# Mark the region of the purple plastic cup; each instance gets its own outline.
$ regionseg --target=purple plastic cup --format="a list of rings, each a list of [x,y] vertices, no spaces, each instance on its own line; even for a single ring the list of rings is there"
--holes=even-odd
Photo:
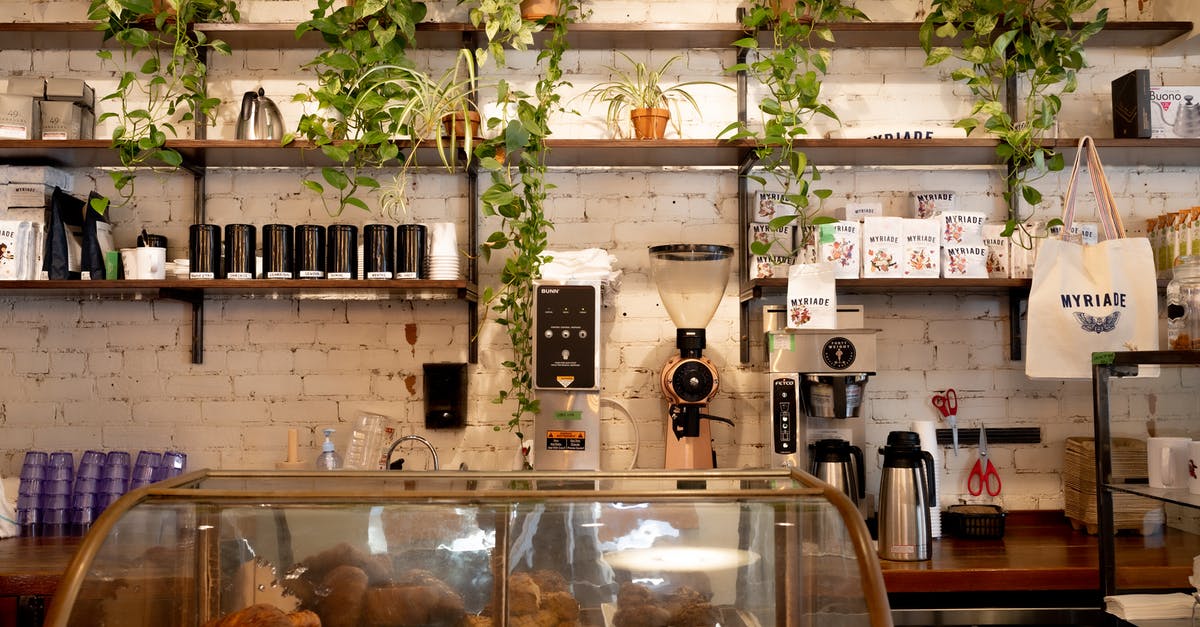
[[[68,535],[71,515],[71,510],[67,508],[42,509],[41,534],[45,536],[59,536]]]
[[[48,466],[46,469],[46,480],[59,480],[72,481],[74,477],[74,473],[72,467],[56,466]]]
[[[85,534],[100,512],[99,508],[90,506],[88,507],[76,507],[71,510],[70,522],[71,532],[76,535],[81,535]]]
[[[127,480],[123,478],[106,478],[100,480],[97,493],[115,494],[120,495],[127,491],[129,485]]]
[[[154,475],[153,480],[157,481],[178,476],[184,473],[186,469],[186,454],[179,451],[166,451],[163,454],[159,468],[159,472]]]
[[[72,453],[64,451],[55,451],[49,455],[49,457],[47,465],[54,467],[74,468],[74,461]]]
[[[103,465],[106,459],[106,455],[104,452],[95,450],[87,450],[82,455],[80,461],[80,465],[91,464]]]
[[[40,451],[27,451],[23,464],[26,465],[36,465],[43,466],[48,465],[49,460],[49,456],[46,452]]]
[[[81,462],[81,463],[76,474],[76,479],[99,479],[102,475],[104,466],[102,461],[98,463],[88,462]]]
[[[19,495],[40,495],[44,492],[43,487],[47,480],[39,479],[23,479],[19,481],[18,492]]]
[[[83,478],[77,477],[74,483],[73,493],[77,495],[84,494],[94,494],[98,492],[100,483],[101,480],[96,478]]]
[[[131,466],[131,457],[129,453],[124,451],[110,451],[107,455],[105,461],[105,467],[123,466],[127,468]]]
[[[102,492],[97,495],[97,508],[98,512],[101,512],[121,497],[124,494],[116,493],[110,493]]]
[[[33,510],[41,508],[42,498],[43,498],[41,494],[37,494],[23,495],[18,495],[16,507],[18,511],[23,510]]]
[[[154,481],[154,475],[157,469],[161,466],[162,458],[162,454],[156,452],[146,451],[141,451],[138,455],[133,471],[132,478],[133,482],[145,485]]]
[[[41,465],[23,465],[21,470],[20,479],[45,479],[48,473],[48,467]]]
[[[71,494],[72,484],[71,480],[45,480],[42,485],[42,494],[49,496],[67,495]]]
[[[104,465],[100,478],[105,479],[116,478],[128,480],[132,469],[127,465],[121,465]]]

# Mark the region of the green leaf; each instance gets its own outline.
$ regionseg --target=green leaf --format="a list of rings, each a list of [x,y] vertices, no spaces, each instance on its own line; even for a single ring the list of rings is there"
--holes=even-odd
[[[309,179],[305,179],[300,183],[305,187],[319,194],[324,194],[324,188],[319,182]]]
[[[1030,206],[1037,206],[1042,201],[1042,194],[1036,189],[1030,186],[1023,186],[1021,192],[1024,199]]]
[[[350,181],[348,177],[341,171],[335,168],[325,167],[321,171],[325,181],[334,188],[339,190],[343,190],[349,185]]]

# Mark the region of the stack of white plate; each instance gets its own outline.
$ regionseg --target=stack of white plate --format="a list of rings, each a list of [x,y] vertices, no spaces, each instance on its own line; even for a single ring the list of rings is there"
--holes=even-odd
[[[428,279],[433,280],[458,280],[460,277],[460,263],[458,254],[430,254],[428,258]]]

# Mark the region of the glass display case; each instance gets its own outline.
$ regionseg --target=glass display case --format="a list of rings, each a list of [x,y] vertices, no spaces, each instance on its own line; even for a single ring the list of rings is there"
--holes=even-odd
[[[341,626],[480,625],[636,627],[651,626],[891,625],[880,567],[861,517],[845,496],[801,472],[782,469],[756,471],[568,473],[201,471],[134,491],[106,510],[88,534],[53,599],[46,625],[270,626]]]

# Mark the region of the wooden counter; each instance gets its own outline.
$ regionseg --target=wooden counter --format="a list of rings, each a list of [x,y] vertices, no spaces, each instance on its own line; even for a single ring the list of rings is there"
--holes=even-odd
[[[881,561],[886,587],[889,593],[1078,590],[1099,590],[1098,537],[1073,529],[1060,511],[1018,511],[1008,513],[1004,538],[996,540],[970,540],[945,537],[933,542],[932,560],[921,562]],[[1169,532],[1151,536],[1124,534],[1117,536],[1118,586],[1123,589],[1187,588],[1192,566],[1192,557],[1200,553],[1200,536]]]
[[[81,537],[18,537],[0,540],[0,597],[31,596],[52,596],[75,551],[82,541]]]

